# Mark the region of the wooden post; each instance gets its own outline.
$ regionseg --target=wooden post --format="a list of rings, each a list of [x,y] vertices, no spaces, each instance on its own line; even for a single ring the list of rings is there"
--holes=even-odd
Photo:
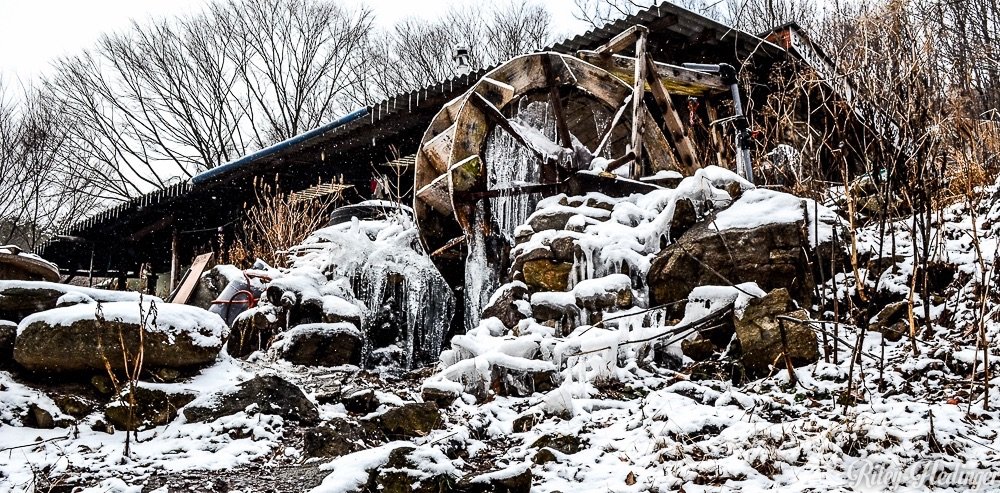
[[[172,230],[171,247],[171,261],[170,274],[169,291],[173,292],[176,287],[178,280],[180,267],[179,240],[180,238],[178,230],[175,226]]]
[[[640,63],[646,58],[646,42],[648,30],[644,28],[637,30],[636,51],[636,60],[634,74],[632,128],[631,151],[636,155],[631,167],[630,178],[638,178],[643,169],[642,150],[642,141],[643,129],[645,122],[643,109],[647,67],[645,63]]]
[[[637,64],[644,63],[651,72],[647,72],[652,94],[660,107],[663,115],[664,124],[672,140],[686,174],[693,175],[695,171],[701,167],[699,162],[694,144],[690,138],[682,120],[674,107],[670,94],[662,84],[655,71],[655,64],[651,57],[645,56],[643,60],[638,60]]]

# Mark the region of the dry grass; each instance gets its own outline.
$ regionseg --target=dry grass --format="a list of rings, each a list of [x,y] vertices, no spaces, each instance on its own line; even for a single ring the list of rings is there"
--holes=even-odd
[[[287,265],[287,252],[289,248],[302,242],[310,233],[326,225],[328,210],[343,199],[340,193],[309,200],[298,200],[292,194],[282,192],[279,187],[255,180],[255,200],[244,204],[243,222],[239,234],[226,254],[228,262],[243,267],[250,267],[256,259],[261,259],[273,266],[283,267]]]

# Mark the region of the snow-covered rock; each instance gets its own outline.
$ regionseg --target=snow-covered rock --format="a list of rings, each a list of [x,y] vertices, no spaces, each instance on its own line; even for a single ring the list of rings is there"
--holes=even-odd
[[[14,349],[14,359],[22,366],[32,371],[46,373],[61,373],[79,371],[105,372],[107,365],[116,370],[130,369],[141,353],[142,369],[170,368],[181,369],[203,366],[215,361],[229,331],[223,320],[216,315],[199,308],[150,300],[142,302],[116,302],[97,304],[84,304],[53,309],[34,314],[21,321]]]

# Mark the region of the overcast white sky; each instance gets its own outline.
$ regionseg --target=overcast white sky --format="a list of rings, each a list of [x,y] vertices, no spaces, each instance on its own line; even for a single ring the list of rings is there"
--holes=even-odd
[[[50,61],[56,57],[74,53],[93,44],[101,33],[125,29],[129,26],[131,19],[142,21],[148,18],[193,13],[203,8],[211,0],[0,0],[0,73],[6,81],[19,80],[29,82],[47,70]],[[379,23],[387,25],[407,15],[432,16],[442,11],[451,3],[474,0],[344,0],[349,4],[363,3],[375,11]],[[572,18],[573,0],[544,0],[554,18],[554,30],[558,35],[582,33],[587,27]]]

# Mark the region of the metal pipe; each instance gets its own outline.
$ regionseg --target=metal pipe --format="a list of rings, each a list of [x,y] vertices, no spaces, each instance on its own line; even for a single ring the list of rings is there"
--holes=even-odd
[[[247,164],[272,155],[319,135],[345,125],[361,118],[368,114],[368,108],[362,108],[343,117],[318,128],[305,132],[240,158],[229,162],[196,175],[189,180],[195,185],[200,185],[237,169]]]

